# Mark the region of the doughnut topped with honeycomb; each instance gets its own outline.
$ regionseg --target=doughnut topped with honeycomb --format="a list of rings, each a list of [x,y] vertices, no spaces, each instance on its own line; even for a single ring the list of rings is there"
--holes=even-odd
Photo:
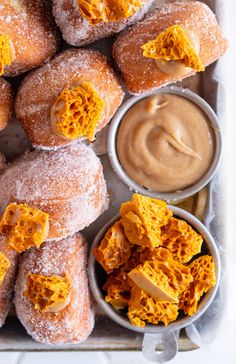
[[[44,0],[2,0],[0,14],[0,75],[9,76],[15,76],[41,65],[46,62],[55,55],[59,44],[59,36],[52,16],[50,10],[50,5],[48,1]]]
[[[77,46],[85,45],[93,42],[96,40],[113,35],[120,32],[128,26],[140,20],[145,14],[154,1],[154,0],[81,0],[53,0],[53,14],[66,42],[72,45]]]
[[[143,94],[183,79],[192,75],[199,71],[203,71],[205,67],[219,59],[226,51],[228,47],[228,43],[223,35],[215,15],[207,5],[199,1],[171,1],[157,8],[146,15],[145,18],[119,35],[113,45],[113,56],[120,71],[128,92],[135,95]]]
[[[94,140],[96,132],[101,130],[110,120],[122,102],[124,94],[118,79],[105,57],[97,51],[85,49],[70,49],[60,54],[46,65],[38,69],[27,76],[22,83],[17,93],[15,107],[16,115],[31,143],[38,148],[49,150],[58,148],[70,144],[75,140],[87,138],[91,141]]]
[[[13,203],[8,205],[3,215],[0,220],[0,233],[6,235],[8,243],[9,248],[15,250],[20,253],[33,246],[39,248],[42,243],[46,240],[48,236],[49,226],[49,216],[48,214],[26,205]]]
[[[81,230],[93,222],[106,209],[108,204],[107,189],[103,174],[103,168],[99,159],[91,148],[82,143],[78,143],[55,151],[26,151],[26,153],[10,164],[0,176],[0,199],[1,213],[3,213],[7,206],[12,203],[23,204],[39,210],[49,215],[49,230],[47,240],[60,239]]]
[[[79,233],[56,242],[44,243],[39,249],[33,248],[25,252],[23,255],[16,282],[15,293],[15,304],[17,315],[19,319],[27,331],[36,341],[47,344],[78,343],[87,339],[93,329],[94,323],[94,314],[93,303],[88,286],[87,267],[87,243],[82,235]]]
[[[11,85],[4,78],[0,77],[0,101],[1,99],[0,106],[0,131],[4,129],[8,124],[9,123],[13,108],[13,93]]]

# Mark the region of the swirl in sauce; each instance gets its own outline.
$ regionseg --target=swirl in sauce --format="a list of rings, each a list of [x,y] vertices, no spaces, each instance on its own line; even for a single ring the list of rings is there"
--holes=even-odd
[[[118,130],[117,141],[117,151],[120,162],[127,175],[137,183],[142,186],[153,191],[164,192],[174,192],[183,189],[192,185],[201,179],[207,172],[211,164],[214,153],[214,141],[213,132],[209,120],[202,110],[196,105],[186,98],[170,94],[162,94],[148,97],[135,104],[125,115]]]

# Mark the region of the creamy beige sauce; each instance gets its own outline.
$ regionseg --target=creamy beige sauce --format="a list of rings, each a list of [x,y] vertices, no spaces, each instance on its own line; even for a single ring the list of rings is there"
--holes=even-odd
[[[214,134],[208,118],[200,108],[192,102],[183,97],[169,94],[165,94],[148,97],[135,104],[125,115],[118,130],[117,141],[117,151],[120,162],[127,175],[137,183],[142,186],[153,191],[164,192],[172,192],[181,190],[194,184],[204,176],[210,167],[214,153]]]

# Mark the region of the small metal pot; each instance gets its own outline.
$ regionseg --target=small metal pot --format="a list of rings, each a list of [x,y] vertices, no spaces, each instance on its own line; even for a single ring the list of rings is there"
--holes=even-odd
[[[199,96],[188,89],[179,88],[174,86],[169,87],[164,87],[149,93],[135,97],[130,98],[119,108],[112,121],[109,128],[107,142],[107,151],[110,162],[115,172],[122,181],[126,185],[132,190],[153,198],[159,198],[168,201],[173,201],[182,200],[193,195],[202,189],[208,184],[215,174],[220,161],[222,150],[222,139],[218,119],[215,113],[208,103]],[[205,175],[193,185],[181,191],[165,193],[156,192],[146,189],[138,184],[128,176],[122,167],[117,154],[116,145],[116,140],[119,127],[126,112],[135,104],[139,101],[152,95],[159,94],[166,94],[164,93],[177,95],[186,98],[196,104],[207,116],[212,127],[215,141],[215,153],[210,167]]]
[[[132,325],[124,312],[115,310],[112,306],[105,301],[99,281],[101,278],[101,266],[97,263],[93,254],[93,248],[101,241],[108,229],[115,221],[119,219],[119,215],[110,220],[98,233],[93,242],[89,258],[89,268],[88,266],[90,286],[95,299],[99,305],[112,320],[124,327],[133,331],[145,334],[144,335],[142,349],[144,356],[148,359],[159,363],[171,360],[176,354],[178,350],[178,343],[176,334],[179,330],[192,324],[203,315],[212,302],[216,294],[219,285],[221,266],[218,251],[214,240],[210,233],[202,223],[195,217],[186,211],[174,206],[169,206],[175,217],[183,219],[193,227],[198,232],[202,235],[208,251],[211,256],[213,257],[216,269],[216,284],[201,300],[198,306],[197,312],[191,317],[185,317],[178,319],[167,326],[147,325],[143,328]],[[157,345],[162,345],[163,349],[161,352],[156,352],[155,349]]]

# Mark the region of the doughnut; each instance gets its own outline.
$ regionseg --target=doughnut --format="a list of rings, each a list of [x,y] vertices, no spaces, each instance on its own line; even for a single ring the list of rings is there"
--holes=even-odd
[[[6,166],[6,160],[4,155],[0,152],[0,174],[3,172]]]
[[[155,0],[104,0],[100,1],[96,0],[53,0],[53,12],[56,22],[61,29],[62,35],[66,42],[72,45],[77,46],[85,45],[102,38],[110,36],[123,30],[125,27],[130,25],[141,19]]]
[[[25,205],[32,208],[37,209],[44,213],[49,214],[49,229],[46,241],[55,239],[59,240],[66,236],[71,235],[81,230],[93,222],[107,207],[108,201],[106,184],[104,178],[102,165],[92,149],[82,143],[78,143],[68,147],[59,149],[55,151],[26,151],[24,155],[15,160],[0,176],[0,213],[4,216],[9,205],[13,203]],[[23,241],[19,238],[19,250]],[[17,242],[15,239],[15,249],[17,249]]]
[[[88,280],[86,271],[87,267],[87,243],[80,233],[66,238],[58,242],[44,243],[40,249],[33,248],[24,253],[19,268],[15,289],[15,303],[17,316],[27,331],[36,341],[47,344],[78,343],[86,339],[92,331],[94,324],[94,316],[93,305],[88,286]]]
[[[9,250],[7,244],[6,240],[4,236],[0,235],[0,328],[4,324],[5,320],[10,308],[12,302],[16,271],[18,259],[18,254],[14,251]]]
[[[55,149],[79,139],[87,137],[90,141],[94,140],[95,132],[101,130],[110,120],[122,102],[124,94],[117,77],[104,56],[97,51],[84,49],[71,49],[62,53],[49,63],[28,75],[21,85],[16,98],[15,108],[17,119],[20,122],[32,144],[38,148],[47,149]]]
[[[39,66],[55,55],[59,44],[59,38],[53,18],[50,12],[50,5],[48,1],[44,0],[2,0],[0,6],[0,75],[11,76],[17,75]]]
[[[4,129],[7,126],[10,119],[13,107],[13,94],[11,86],[6,80],[0,77],[0,131]]]
[[[139,94],[146,93],[173,82],[181,80],[205,69],[205,67],[214,62],[226,52],[228,45],[227,40],[223,37],[215,16],[207,5],[197,1],[190,1],[186,2],[177,2],[166,4],[147,14],[143,20],[133,26],[118,37],[113,46],[113,56],[120,70],[128,92],[132,94]]]

